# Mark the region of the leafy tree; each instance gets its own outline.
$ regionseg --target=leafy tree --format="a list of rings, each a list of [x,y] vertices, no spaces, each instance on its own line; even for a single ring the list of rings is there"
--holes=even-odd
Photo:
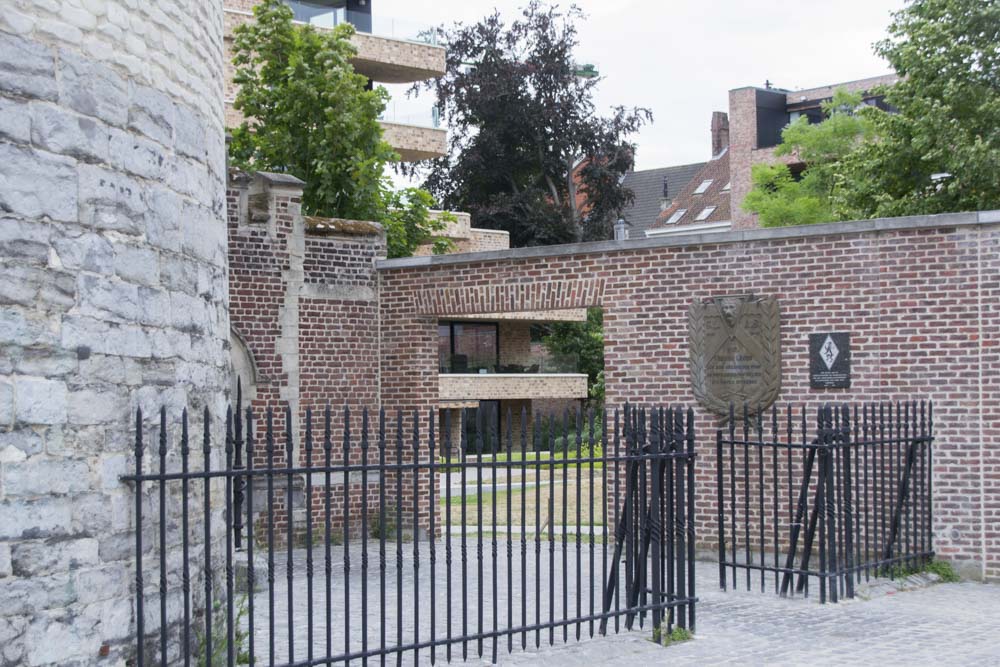
[[[744,209],[758,214],[762,226],[796,225],[823,222],[839,218],[843,212],[838,204],[842,182],[839,173],[842,159],[870,134],[869,123],[857,112],[862,103],[861,95],[838,90],[831,101],[822,106],[827,117],[819,124],[810,124],[804,115],[784,128],[781,142],[775,149],[775,156],[792,155],[807,165],[797,180],[788,165],[782,163],[753,165],[751,172],[753,187],[743,201]]]
[[[893,15],[887,38],[876,44],[876,52],[887,60],[902,79],[897,84],[884,90],[886,100],[898,113],[889,113],[871,107],[864,115],[872,123],[875,140],[861,145],[845,159],[840,173],[845,183],[845,211],[861,218],[1000,208],[1000,130],[1000,2],[977,0],[915,0]]]
[[[1000,208],[1000,131],[1000,2],[976,0],[913,0],[903,9],[895,13],[886,38],[875,45],[876,53],[884,57],[901,77],[898,83],[872,92],[884,95],[890,111],[869,105],[852,112],[845,107],[817,125],[792,124],[786,130],[778,153],[796,152],[809,165],[798,182],[785,167],[766,165],[753,168],[753,188],[742,205],[748,210],[759,213],[762,224],[773,225]]]
[[[288,172],[304,180],[303,209],[309,215],[380,221],[387,229],[390,257],[410,255],[418,245],[436,240],[433,235],[444,227],[446,221],[429,219],[428,212],[433,200],[427,192],[412,188],[394,193],[384,167],[400,158],[383,138],[378,119],[388,98],[384,88],[367,89],[367,78],[355,72],[349,60],[357,53],[349,39],[355,32],[350,24],[340,24],[330,31],[294,24],[292,10],[279,0],[266,0],[254,8],[255,20],[234,29],[234,83],[239,87],[234,106],[246,117],[242,124],[231,131],[230,158],[240,168]]]
[[[542,340],[548,351],[557,359],[573,359],[577,361],[579,371],[588,375],[589,398],[602,404],[604,398],[604,354],[603,311],[599,308],[589,308],[585,322],[557,322],[547,325],[549,330]]]
[[[621,183],[621,176],[633,166],[634,145],[626,139],[652,118],[649,110],[616,108],[608,118],[597,115],[592,97],[600,79],[578,76],[572,52],[578,43],[575,24],[583,14],[574,7],[563,13],[536,0],[531,0],[518,19],[506,24],[497,12],[470,26],[460,25],[445,31],[448,47],[446,75],[425,85],[435,90],[438,105],[449,122],[450,154],[424,167],[425,186],[450,208],[469,211],[475,226],[508,230],[514,246],[548,244],[610,237],[614,221],[633,196]]]

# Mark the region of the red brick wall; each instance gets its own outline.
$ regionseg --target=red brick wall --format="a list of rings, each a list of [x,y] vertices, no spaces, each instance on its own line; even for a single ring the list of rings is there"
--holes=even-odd
[[[390,262],[383,268],[380,307],[383,326],[382,395],[385,405],[431,406],[436,390],[436,321],[441,312],[473,312],[487,301],[489,311],[534,309],[539,289],[570,306],[601,305],[605,312],[607,403],[695,403],[689,389],[686,311],[693,300],[715,295],[751,292],[778,297],[782,311],[782,402],[796,402],[811,408],[823,402],[921,398],[934,399],[936,436],[935,527],[938,554],[957,560],[982,563],[985,576],[1000,579],[1000,458],[994,453],[1000,442],[1000,372],[998,368],[1000,229],[996,226],[943,227],[871,231],[615,251],[393,268]],[[851,331],[853,381],[851,390],[811,390],[808,383],[808,334],[836,330]],[[699,528],[702,535],[714,535],[714,417],[698,407]]]

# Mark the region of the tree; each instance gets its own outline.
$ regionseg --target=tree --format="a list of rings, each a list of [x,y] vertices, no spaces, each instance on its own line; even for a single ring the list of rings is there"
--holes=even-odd
[[[450,155],[432,162],[425,170],[425,186],[450,208],[469,211],[476,226],[510,231],[512,245],[523,246],[609,238],[614,222],[633,195],[621,185],[621,176],[632,167],[635,146],[626,139],[652,118],[649,110],[617,108],[608,118],[597,115],[592,97],[599,79],[578,76],[573,54],[577,42],[575,22],[583,15],[575,7],[563,14],[537,0],[531,0],[518,19],[507,25],[497,12],[470,26],[458,25],[445,33],[449,45],[445,76],[425,85],[435,90],[438,105],[449,122]]]
[[[806,126],[801,121],[786,128],[778,153],[796,152],[808,164],[801,181],[795,182],[786,168],[769,164],[753,168],[754,187],[742,204],[748,210],[759,213],[762,225],[789,224],[1000,208],[1000,131],[1000,2],[976,0],[911,0],[907,7],[893,14],[887,38],[875,44],[876,53],[885,58],[900,76],[898,83],[871,92],[883,95],[889,110],[867,105],[853,112],[833,113],[819,125]]]
[[[839,174],[842,160],[870,135],[870,123],[857,112],[862,106],[861,95],[838,90],[830,101],[822,105],[826,118],[818,124],[810,124],[804,115],[782,130],[782,143],[775,148],[775,156],[793,155],[807,165],[799,178],[795,178],[789,166],[782,163],[753,165],[751,172],[753,187],[743,201],[744,209],[758,214],[762,227],[818,223],[841,218],[845,211],[840,201],[843,182]]]
[[[599,308],[588,308],[586,322],[556,322],[548,325],[548,332],[542,339],[544,345],[554,358],[575,360],[579,372],[588,374],[589,398],[602,404],[604,398],[604,356],[603,311]]]
[[[385,106],[387,94],[383,88],[367,89],[367,78],[355,72],[349,60],[356,54],[350,38],[355,32],[350,24],[340,24],[330,31],[294,24],[292,10],[279,0],[267,0],[254,8],[255,20],[234,29],[234,82],[239,88],[234,104],[246,120],[231,132],[230,156],[233,164],[241,168],[287,172],[304,180],[303,209],[309,215],[378,221],[386,227],[390,256],[406,256],[423,243],[435,241],[434,235],[446,222],[427,217],[433,197],[415,187],[394,193],[385,174],[386,165],[400,158],[384,140],[378,118]]]
[[[876,44],[876,52],[887,60],[900,76],[900,82],[884,90],[886,100],[897,112],[892,114],[872,107],[864,115],[871,122],[874,140],[863,144],[845,158],[840,173],[845,182],[844,200],[846,209],[861,218],[1000,208],[1000,131],[1000,2],[979,0],[915,0],[893,15],[887,38]]]

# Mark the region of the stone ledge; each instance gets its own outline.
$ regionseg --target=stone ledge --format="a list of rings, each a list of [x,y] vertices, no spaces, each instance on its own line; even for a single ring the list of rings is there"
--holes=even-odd
[[[383,260],[377,261],[376,268],[382,271],[440,265],[445,265],[603,253],[664,247],[680,247],[710,245],[721,245],[750,242],[897,231],[966,227],[996,224],[1000,221],[1000,210],[969,212],[838,222],[808,225],[669,236],[619,241],[604,241],[548,246],[540,246],[474,253],[412,257]]]

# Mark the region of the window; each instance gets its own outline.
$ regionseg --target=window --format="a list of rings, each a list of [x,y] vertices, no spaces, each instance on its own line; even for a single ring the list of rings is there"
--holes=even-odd
[[[709,206],[702,209],[695,219],[697,221],[704,221],[716,210],[717,206]]]
[[[721,190],[725,192],[730,191],[731,187],[731,181],[729,182],[727,182],[725,186]]]
[[[713,179],[707,179],[702,181],[700,185],[694,190],[693,194],[704,194],[713,182]]]
[[[498,325],[494,323],[460,322],[441,322],[439,326],[439,371],[447,373],[466,373],[495,372],[498,364]]]
[[[666,224],[674,224],[678,222],[684,216],[688,209],[679,209],[673,213],[667,221]]]

